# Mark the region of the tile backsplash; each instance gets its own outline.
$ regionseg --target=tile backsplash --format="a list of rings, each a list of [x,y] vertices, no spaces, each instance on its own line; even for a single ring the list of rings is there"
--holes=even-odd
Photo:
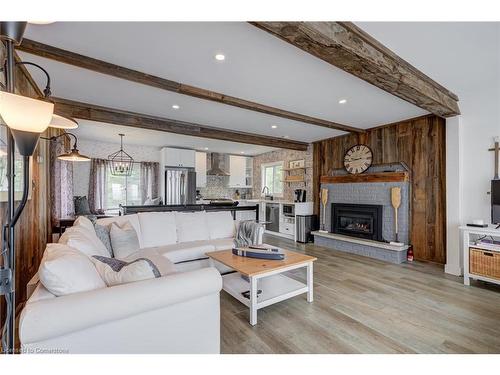
[[[242,199],[247,198],[251,198],[251,189],[245,188],[229,188],[229,176],[207,176],[207,183],[206,187],[197,188],[200,192],[203,198],[227,198],[234,199],[235,197],[236,190],[238,190],[240,194]]]
[[[248,188],[229,188],[229,176],[219,176],[207,175],[207,180],[206,187],[200,187],[196,189],[201,191],[200,192],[203,198],[218,198],[216,199],[224,198],[235,199],[236,190],[240,192],[241,199],[250,198],[252,197],[252,189]],[[222,155],[220,162],[220,167],[224,170],[229,172],[229,155]],[[209,170],[211,166],[211,154],[207,153],[207,170]]]

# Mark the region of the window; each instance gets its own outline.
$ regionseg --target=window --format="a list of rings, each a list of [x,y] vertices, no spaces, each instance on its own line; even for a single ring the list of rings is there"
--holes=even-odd
[[[269,194],[277,196],[283,196],[283,162],[276,162],[272,163],[263,164],[261,168],[262,178],[262,188],[267,187],[269,190]]]
[[[143,201],[141,196],[140,181],[140,168],[136,165],[134,165],[131,176],[115,176],[110,173],[106,173],[106,210],[111,210],[118,209],[120,205],[141,205]]]

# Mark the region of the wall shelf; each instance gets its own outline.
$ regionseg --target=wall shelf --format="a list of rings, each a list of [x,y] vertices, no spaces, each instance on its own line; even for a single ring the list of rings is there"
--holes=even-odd
[[[308,168],[306,167],[298,167],[296,168],[284,168],[281,170],[285,171],[289,171],[304,170],[304,171]]]
[[[331,176],[320,176],[320,182],[325,184],[330,183],[354,183],[377,182],[409,182],[409,172],[402,171],[400,172],[388,172],[372,173],[352,175],[352,174],[345,175]]]
[[[289,183],[296,182],[305,182],[305,180],[304,175],[294,175],[290,176],[286,176],[283,182]]]

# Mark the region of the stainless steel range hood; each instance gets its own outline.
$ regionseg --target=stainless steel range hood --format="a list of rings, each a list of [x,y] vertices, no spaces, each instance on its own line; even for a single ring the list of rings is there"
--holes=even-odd
[[[210,168],[207,172],[207,175],[220,176],[229,176],[230,174],[222,169],[220,166],[220,162],[223,155],[222,155],[218,153],[211,153],[210,157],[211,159],[211,164]]]

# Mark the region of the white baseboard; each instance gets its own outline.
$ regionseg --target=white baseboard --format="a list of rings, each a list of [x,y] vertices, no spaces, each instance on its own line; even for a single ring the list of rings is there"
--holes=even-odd
[[[463,271],[462,267],[455,265],[450,264],[446,264],[444,268],[445,273],[452,274],[452,275],[461,276],[463,275]]]

